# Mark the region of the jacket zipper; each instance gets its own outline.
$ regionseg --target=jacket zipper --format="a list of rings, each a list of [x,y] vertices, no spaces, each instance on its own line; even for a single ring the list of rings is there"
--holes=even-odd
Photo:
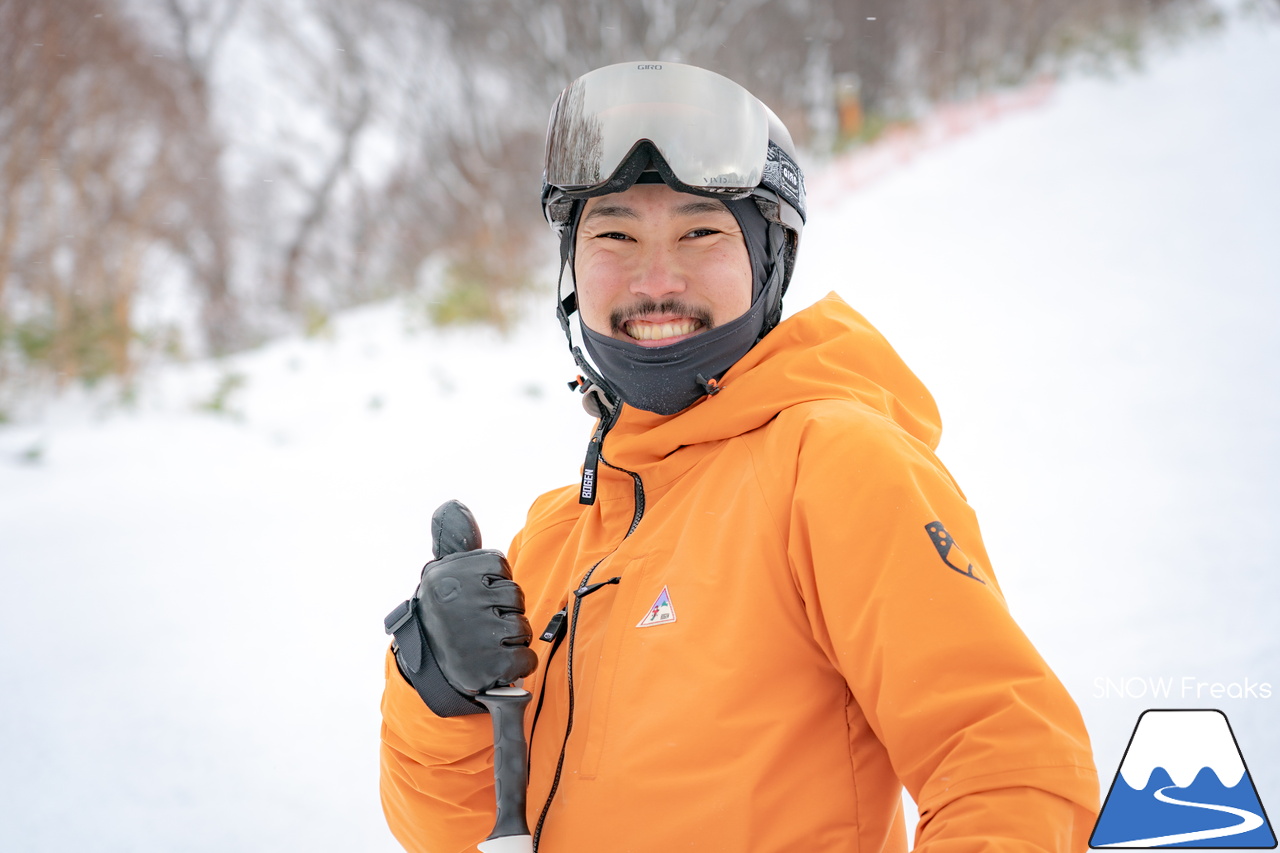
[[[532,844],[534,853],[538,851],[542,830],[559,785],[567,752],[567,747],[574,720],[575,699],[573,662],[578,618],[582,602],[585,597],[605,586],[620,583],[621,577],[615,577],[592,585],[590,581],[597,568],[622,545],[618,546],[589,569],[574,592],[574,601],[568,627],[566,660],[568,700],[566,728],[552,784],[534,830]],[[636,529],[645,511],[645,500],[642,480],[637,473],[613,465],[599,453],[602,435],[599,444],[593,436],[592,448],[600,461],[607,466],[632,477],[634,488],[634,510],[632,522],[622,541],[626,540]],[[563,609],[552,620],[553,626]],[[543,685],[544,691],[547,680],[544,676]],[[556,629],[548,625],[548,632]],[[534,726],[536,727],[537,713],[535,713]],[[538,704],[540,713],[542,696]],[[533,747],[531,737],[530,754]]]

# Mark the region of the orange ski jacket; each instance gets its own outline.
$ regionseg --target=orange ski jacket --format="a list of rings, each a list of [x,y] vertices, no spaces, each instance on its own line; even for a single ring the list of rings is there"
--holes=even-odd
[[[990,566],[972,508],[934,453],[941,426],[931,395],[869,323],[833,294],[779,325],[724,376],[720,392],[671,417],[626,408],[604,441],[595,504],[581,506],[576,485],[538,498],[509,552],[536,633],[567,608],[567,634],[556,647],[534,638],[540,667],[524,684],[535,696],[525,722],[532,729],[528,820],[544,853],[689,850],[746,853],[848,853],[907,849],[900,795],[904,785],[921,812],[915,842],[917,851],[1083,851],[1098,808],[1098,780],[1079,709],[1010,615]],[[492,734],[488,716],[436,718],[399,674],[389,654],[383,707],[382,798],[390,829],[409,851],[468,851],[487,835],[493,824]]]

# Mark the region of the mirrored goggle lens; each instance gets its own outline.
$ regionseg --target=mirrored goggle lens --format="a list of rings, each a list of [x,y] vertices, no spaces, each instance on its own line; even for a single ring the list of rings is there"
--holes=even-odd
[[[761,181],[768,147],[768,118],[762,103],[731,80],[703,69],[671,63],[627,63],[600,68],[576,80],[562,93],[553,110],[548,135],[545,165],[547,184],[569,190],[585,190],[607,182],[640,140],[651,140],[677,178],[690,187],[719,190],[755,188]]]

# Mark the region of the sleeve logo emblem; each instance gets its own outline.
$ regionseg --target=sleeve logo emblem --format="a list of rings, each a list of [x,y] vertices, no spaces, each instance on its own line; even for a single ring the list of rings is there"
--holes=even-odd
[[[925,528],[934,546],[944,563],[952,570],[986,585],[984,581],[975,573],[973,563],[959,547],[940,521],[935,520],[927,524]]]

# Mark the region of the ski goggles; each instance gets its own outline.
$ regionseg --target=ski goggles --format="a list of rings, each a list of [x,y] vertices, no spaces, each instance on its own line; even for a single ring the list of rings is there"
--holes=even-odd
[[[544,184],[576,199],[623,191],[636,182],[644,170],[656,170],[667,184],[679,190],[703,195],[742,197],[762,186],[775,192],[804,216],[804,193],[799,170],[791,156],[769,138],[771,122],[781,125],[766,106],[749,92],[725,77],[698,67],[672,63],[624,63],[600,68],[575,80],[560,95],[551,112],[544,163]],[[648,145],[657,156],[649,156]]]

